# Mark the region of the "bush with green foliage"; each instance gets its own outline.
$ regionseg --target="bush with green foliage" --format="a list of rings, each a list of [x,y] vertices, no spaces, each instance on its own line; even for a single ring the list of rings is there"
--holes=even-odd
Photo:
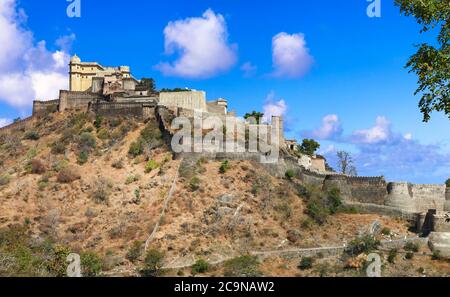
[[[9,183],[11,179],[12,178],[8,175],[7,174],[0,176],[0,186],[4,186],[8,184],[9,184]]]
[[[209,268],[209,263],[206,261],[202,259],[198,260],[197,260],[195,264],[192,266],[191,270],[193,275],[201,274],[207,272]]]
[[[140,155],[144,152],[144,144],[142,140],[140,139],[137,140],[139,141],[135,141],[130,144],[129,152],[128,152],[130,156],[134,157],[134,158]]]
[[[80,152],[77,158],[77,162],[81,165],[85,164],[85,162],[86,164],[89,158],[89,153],[86,151],[84,150]]]
[[[313,266],[314,259],[311,257],[302,257],[302,258],[298,267],[301,270],[308,270],[312,268]]]
[[[364,253],[368,254],[369,253],[373,251],[377,250],[381,243],[376,238],[369,234],[364,234],[366,235],[359,236],[350,242],[346,250],[348,254],[353,255],[358,255]]]
[[[434,250],[431,256],[432,261],[433,260],[442,260],[443,258],[440,251],[438,250]]]
[[[131,175],[127,177],[125,183],[127,185],[129,185],[135,182],[140,180],[140,177],[137,175]]]
[[[100,129],[102,125],[103,121],[103,117],[99,115],[96,115],[95,121],[94,122],[94,126],[98,129]]]
[[[91,149],[96,147],[96,140],[94,136],[91,133],[87,132],[83,132],[80,136],[79,143],[80,147],[85,150]]]
[[[415,253],[419,252],[420,247],[417,243],[411,242],[407,242],[404,247],[404,250],[407,251],[413,252]]]
[[[305,213],[311,217],[317,224],[321,225],[325,223],[329,215],[333,215],[342,209],[342,204],[341,195],[339,189],[335,188],[330,189],[327,193],[318,188],[312,187],[308,188],[304,187],[297,189],[302,191],[301,195],[306,199],[306,209]]]
[[[414,253],[412,252],[407,252],[405,256],[405,260],[406,259],[410,260],[413,259],[414,255]]]
[[[450,188],[450,178],[448,179],[447,179],[446,183],[445,183],[447,188]]]
[[[219,167],[219,171],[221,174],[225,174],[231,167],[228,160],[224,160],[221,164],[220,169]]]
[[[295,171],[291,169],[290,169],[286,171],[285,175],[286,179],[291,180],[295,177]]]
[[[147,252],[144,262],[144,265],[142,270],[140,272],[143,277],[156,277],[161,276],[164,272],[162,268],[163,266],[163,261],[165,256],[163,252],[160,251],[155,249],[152,249]]]
[[[390,250],[388,255],[388,259],[387,259],[389,263],[394,264],[395,264],[395,263],[398,253],[397,249],[393,249],[391,250]]]
[[[57,141],[51,145],[51,153],[57,155],[64,154],[66,150],[66,147],[64,143],[65,142]]]
[[[27,132],[26,132],[24,136],[25,139],[30,140],[39,140],[40,138],[40,137],[39,133],[35,130],[31,130]]]
[[[200,187],[201,180],[197,177],[196,176],[192,178],[189,183],[189,187],[192,192],[193,192],[197,191]]]
[[[109,139],[110,135],[107,129],[103,128],[99,129],[97,133],[97,137],[102,140],[106,140]]]
[[[94,277],[98,276],[101,272],[102,270],[103,262],[101,258],[96,254],[92,252],[85,252],[80,254],[81,262],[81,270],[83,277]]]
[[[224,264],[224,277],[261,277],[262,274],[259,270],[259,262],[257,256],[245,255],[243,256],[237,257],[227,261]]]
[[[143,248],[143,243],[140,241],[134,241],[131,246],[126,255],[126,259],[133,263],[134,263],[139,259],[142,254]]]
[[[392,232],[391,233],[391,229],[387,227],[383,227],[381,231],[381,235],[382,234],[386,236],[390,236]]]
[[[145,172],[148,173],[149,173],[154,170],[160,167],[160,164],[157,162],[153,160],[149,160],[146,164],[145,168]]]

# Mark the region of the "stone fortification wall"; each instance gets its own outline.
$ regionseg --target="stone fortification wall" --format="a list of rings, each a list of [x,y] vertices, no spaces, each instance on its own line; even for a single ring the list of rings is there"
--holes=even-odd
[[[387,193],[386,187],[386,182],[383,177],[355,177],[340,175],[327,175],[324,184],[324,188],[327,189],[336,188],[340,189],[343,200],[349,202],[367,203],[380,205],[384,205]]]
[[[202,91],[184,91],[182,92],[161,92],[159,100],[160,100],[160,104],[165,106],[172,107],[178,107],[195,110],[198,110],[206,112],[207,110],[206,97],[206,93]]]
[[[22,120],[16,121],[16,122],[2,128],[0,128],[0,135],[6,135],[14,133],[20,131],[25,131],[33,127],[33,126],[36,121],[36,117],[32,116]]]
[[[386,199],[386,205],[414,212],[426,212],[430,209],[434,209],[438,211],[443,211],[445,202],[445,185],[417,185],[404,182],[402,183],[388,183],[388,195]]]
[[[91,105],[92,110],[97,114],[103,116],[132,116],[140,118],[145,117],[143,112],[144,108],[142,103],[138,103],[128,102],[130,103],[122,102],[121,103],[115,102],[98,102]],[[146,112],[151,113],[150,110]],[[154,107],[153,112],[154,114]]]
[[[66,110],[88,110],[89,106],[98,100],[102,100],[103,96],[99,94],[90,92],[78,92],[61,90],[60,93],[59,111],[62,112]]]
[[[32,114],[35,116],[44,116],[48,114],[59,110],[59,99],[54,99],[56,100],[44,101],[34,101],[33,104],[33,109]]]

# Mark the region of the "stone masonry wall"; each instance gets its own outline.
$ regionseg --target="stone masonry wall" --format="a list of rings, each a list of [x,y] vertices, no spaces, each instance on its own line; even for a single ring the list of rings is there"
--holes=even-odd
[[[0,135],[6,135],[17,132],[18,131],[24,131],[31,128],[34,124],[36,121],[36,117],[32,116],[22,120],[20,120],[16,122],[2,128],[0,128]]]
[[[56,100],[44,101],[34,101],[33,104],[33,115],[39,116],[49,114],[47,113],[53,112],[58,110],[59,103],[59,99],[54,99]]]
[[[94,103],[94,102],[103,98],[100,94],[93,93],[89,92],[77,92],[61,90],[60,92],[60,96],[59,111],[62,112],[66,110],[87,110],[90,104]]]
[[[102,102],[100,103],[95,103],[91,105],[92,110],[97,114],[103,116],[132,116],[140,118],[143,118],[143,103],[118,103]]]
[[[426,212],[430,209],[435,209],[438,211],[444,210],[445,198],[445,185],[416,185],[404,182],[402,183],[389,183],[388,188],[388,195],[386,199],[386,205],[414,212]]]

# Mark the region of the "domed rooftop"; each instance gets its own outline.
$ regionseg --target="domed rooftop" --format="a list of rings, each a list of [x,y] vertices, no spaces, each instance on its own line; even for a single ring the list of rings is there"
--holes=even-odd
[[[81,63],[81,59],[75,54],[71,59],[70,62],[73,63]]]

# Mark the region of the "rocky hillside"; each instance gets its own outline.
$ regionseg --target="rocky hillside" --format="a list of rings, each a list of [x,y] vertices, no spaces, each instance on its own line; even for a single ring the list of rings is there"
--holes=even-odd
[[[133,119],[107,119],[84,113],[60,114],[56,113],[48,116],[31,129],[0,137],[0,275],[24,275],[63,276],[65,272],[65,258],[71,251],[81,254],[84,275],[223,275],[309,276],[314,275],[362,275],[366,264],[364,254],[376,249],[383,257],[383,274],[388,275],[449,275],[450,263],[436,255],[432,255],[426,246],[413,242],[394,248],[381,245],[379,241],[414,238],[409,222],[376,215],[360,214],[355,210],[342,207],[338,191],[323,192],[319,189],[301,183],[288,173],[284,179],[274,178],[259,164],[247,161],[215,161],[203,159],[184,159],[174,160],[157,122],[140,123]],[[337,248],[341,252],[331,256],[330,251]]]

